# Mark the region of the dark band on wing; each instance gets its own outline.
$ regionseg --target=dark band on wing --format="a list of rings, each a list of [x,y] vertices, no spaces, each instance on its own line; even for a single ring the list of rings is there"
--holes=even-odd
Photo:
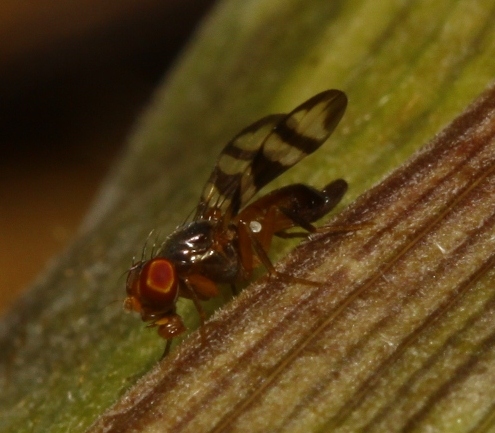
[[[249,172],[253,160],[259,152],[267,136],[271,134],[274,129],[286,116],[285,114],[274,114],[265,117],[246,127],[230,141],[222,151],[218,159],[215,167],[203,190],[200,202],[197,208],[195,219],[200,218],[208,218],[208,209],[217,209],[223,212],[229,210],[231,214],[236,214],[241,206],[241,192],[250,189],[246,183],[249,179],[242,180]]]
[[[287,115],[271,115],[259,120],[246,128],[227,144],[222,152],[202,194],[195,218],[205,218],[218,213],[234,215],[255,195],[257,191],[308,155],[318,149],[333,131],[345,111],[347,99],[344,93],[337,90],[328,90],[312,97]]]
[[[251,169],[252,181],[255,190],[257,191],[308,155],[317,150],[333,131],[343,115],[347,100],[344,94],[338,91],[328,91],[314,96],[294,110],[277,124],[272,134],[268,136],[259,153],[254,157]],[[252,197],[247,194],[241,193],[241,206]]]
[[[262,118],[245,128],[230,141],[223,150],[219,158],[219,161],[223,155],[229,155],[240,160],[251,161],[259,151],[263,144],[264,140],[285,117],[285,114],[274,114]],[[257,136],[261,131],[262,137]]]
[[[290,145],[302,151],[307,155],[313,152],[319,148],[322,144],[321,139],[303,135],[297,132],[297,130],[287,124],[287,122],[283,122],[276,127],[274,132],[278,135],[281,140]]]

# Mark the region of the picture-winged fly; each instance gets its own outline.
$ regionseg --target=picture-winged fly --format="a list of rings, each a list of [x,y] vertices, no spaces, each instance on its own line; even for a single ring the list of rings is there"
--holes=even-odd
[[[244,129],[225,146],[205,186],[192,221],[179,227],[168,237],[151,259],[138,261],[129,270],[126,285],[127,296],[123,308],[141,313],[142,320],[157,328],[158,334],[167,340],[167,352],[172,338],[184,332],[186,328],[176,310],[177,298],[182,297],[193,300],[203,323],[206,316],[199,302],[219,295],[217,284],[233,284],[249,279],[256,267],[264,265],[271,276],[282,277],[274,268],[267,254],[273,237],[289,237],[295,234],[286,231],[294,227],[299,227],[310,233],[316,230],[312,223],[327,214],[342,199],[348,184],[342,179],[333,181],[320,190],[300,183],[288,185],[249,202],[259,190],[282,173],[319,148],[327,139],[343,116],[347,103],[346,95],[338,90],[328,90],[314,96],[287,114],[275,114],[263,118]]]

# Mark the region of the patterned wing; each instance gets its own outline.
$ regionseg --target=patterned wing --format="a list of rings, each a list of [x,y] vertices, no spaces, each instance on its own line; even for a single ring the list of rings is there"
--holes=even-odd
[[[318,149],[333,131],[343,115],[347,104],[347,99],[344,93],[338,90],[328,90],[314,96],[296,108],[290,114],[277,114],[265,117],[246,128],[230,141],[221,153],[214,169],[204,188],[194,219],[217,218],[219,214],[233,216],[264,186],[305,157]]]

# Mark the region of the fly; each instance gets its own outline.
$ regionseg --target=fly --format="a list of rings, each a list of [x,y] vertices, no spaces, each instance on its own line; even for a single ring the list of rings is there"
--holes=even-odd
[[[200,302],[219,295],[217,284],[233,284],[249,279],[257,266],[264,265],[272,276],[283,277],[274,268],[267,254],[274,236],[287,237],[299,235],[286,231],[297,226],[310,233],[316,230],[312,223],[321,218],[337,205],[347,190],[347,183],[341,179],[334,180],[320,190],[300,183],[292,184],[273,191],[251,202],[252,198],[261,188],[320,147],[334,130],[344,113],[347,103],[347,96],[339,90],[327,90],[314,96],[287,114],[274,114],[263,118],[244,129],[224,147],[204,188],[192,221],[178,228],[168,237],[151,259],[138,261],[129,270],[126,285],[127,296],[124,302],[124,309],[140,313],[142,320],[157,328],[158,334],[167,340],[166,353],[172,339],[187,330],[176,310],[177,298],[182,297],[192,300],[203,323],[205,314]]]

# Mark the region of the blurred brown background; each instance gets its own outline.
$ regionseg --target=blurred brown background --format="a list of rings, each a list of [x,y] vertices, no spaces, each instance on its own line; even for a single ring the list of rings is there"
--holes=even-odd
[[[98,0],[20,2],[16,0],[3,0],[0,4],[0,312],[5,310],[44,267],[49,259],[60,251],[71,240],[109,167],[116,157],[134,120],[147,102],[153,90],[213,0]]]

